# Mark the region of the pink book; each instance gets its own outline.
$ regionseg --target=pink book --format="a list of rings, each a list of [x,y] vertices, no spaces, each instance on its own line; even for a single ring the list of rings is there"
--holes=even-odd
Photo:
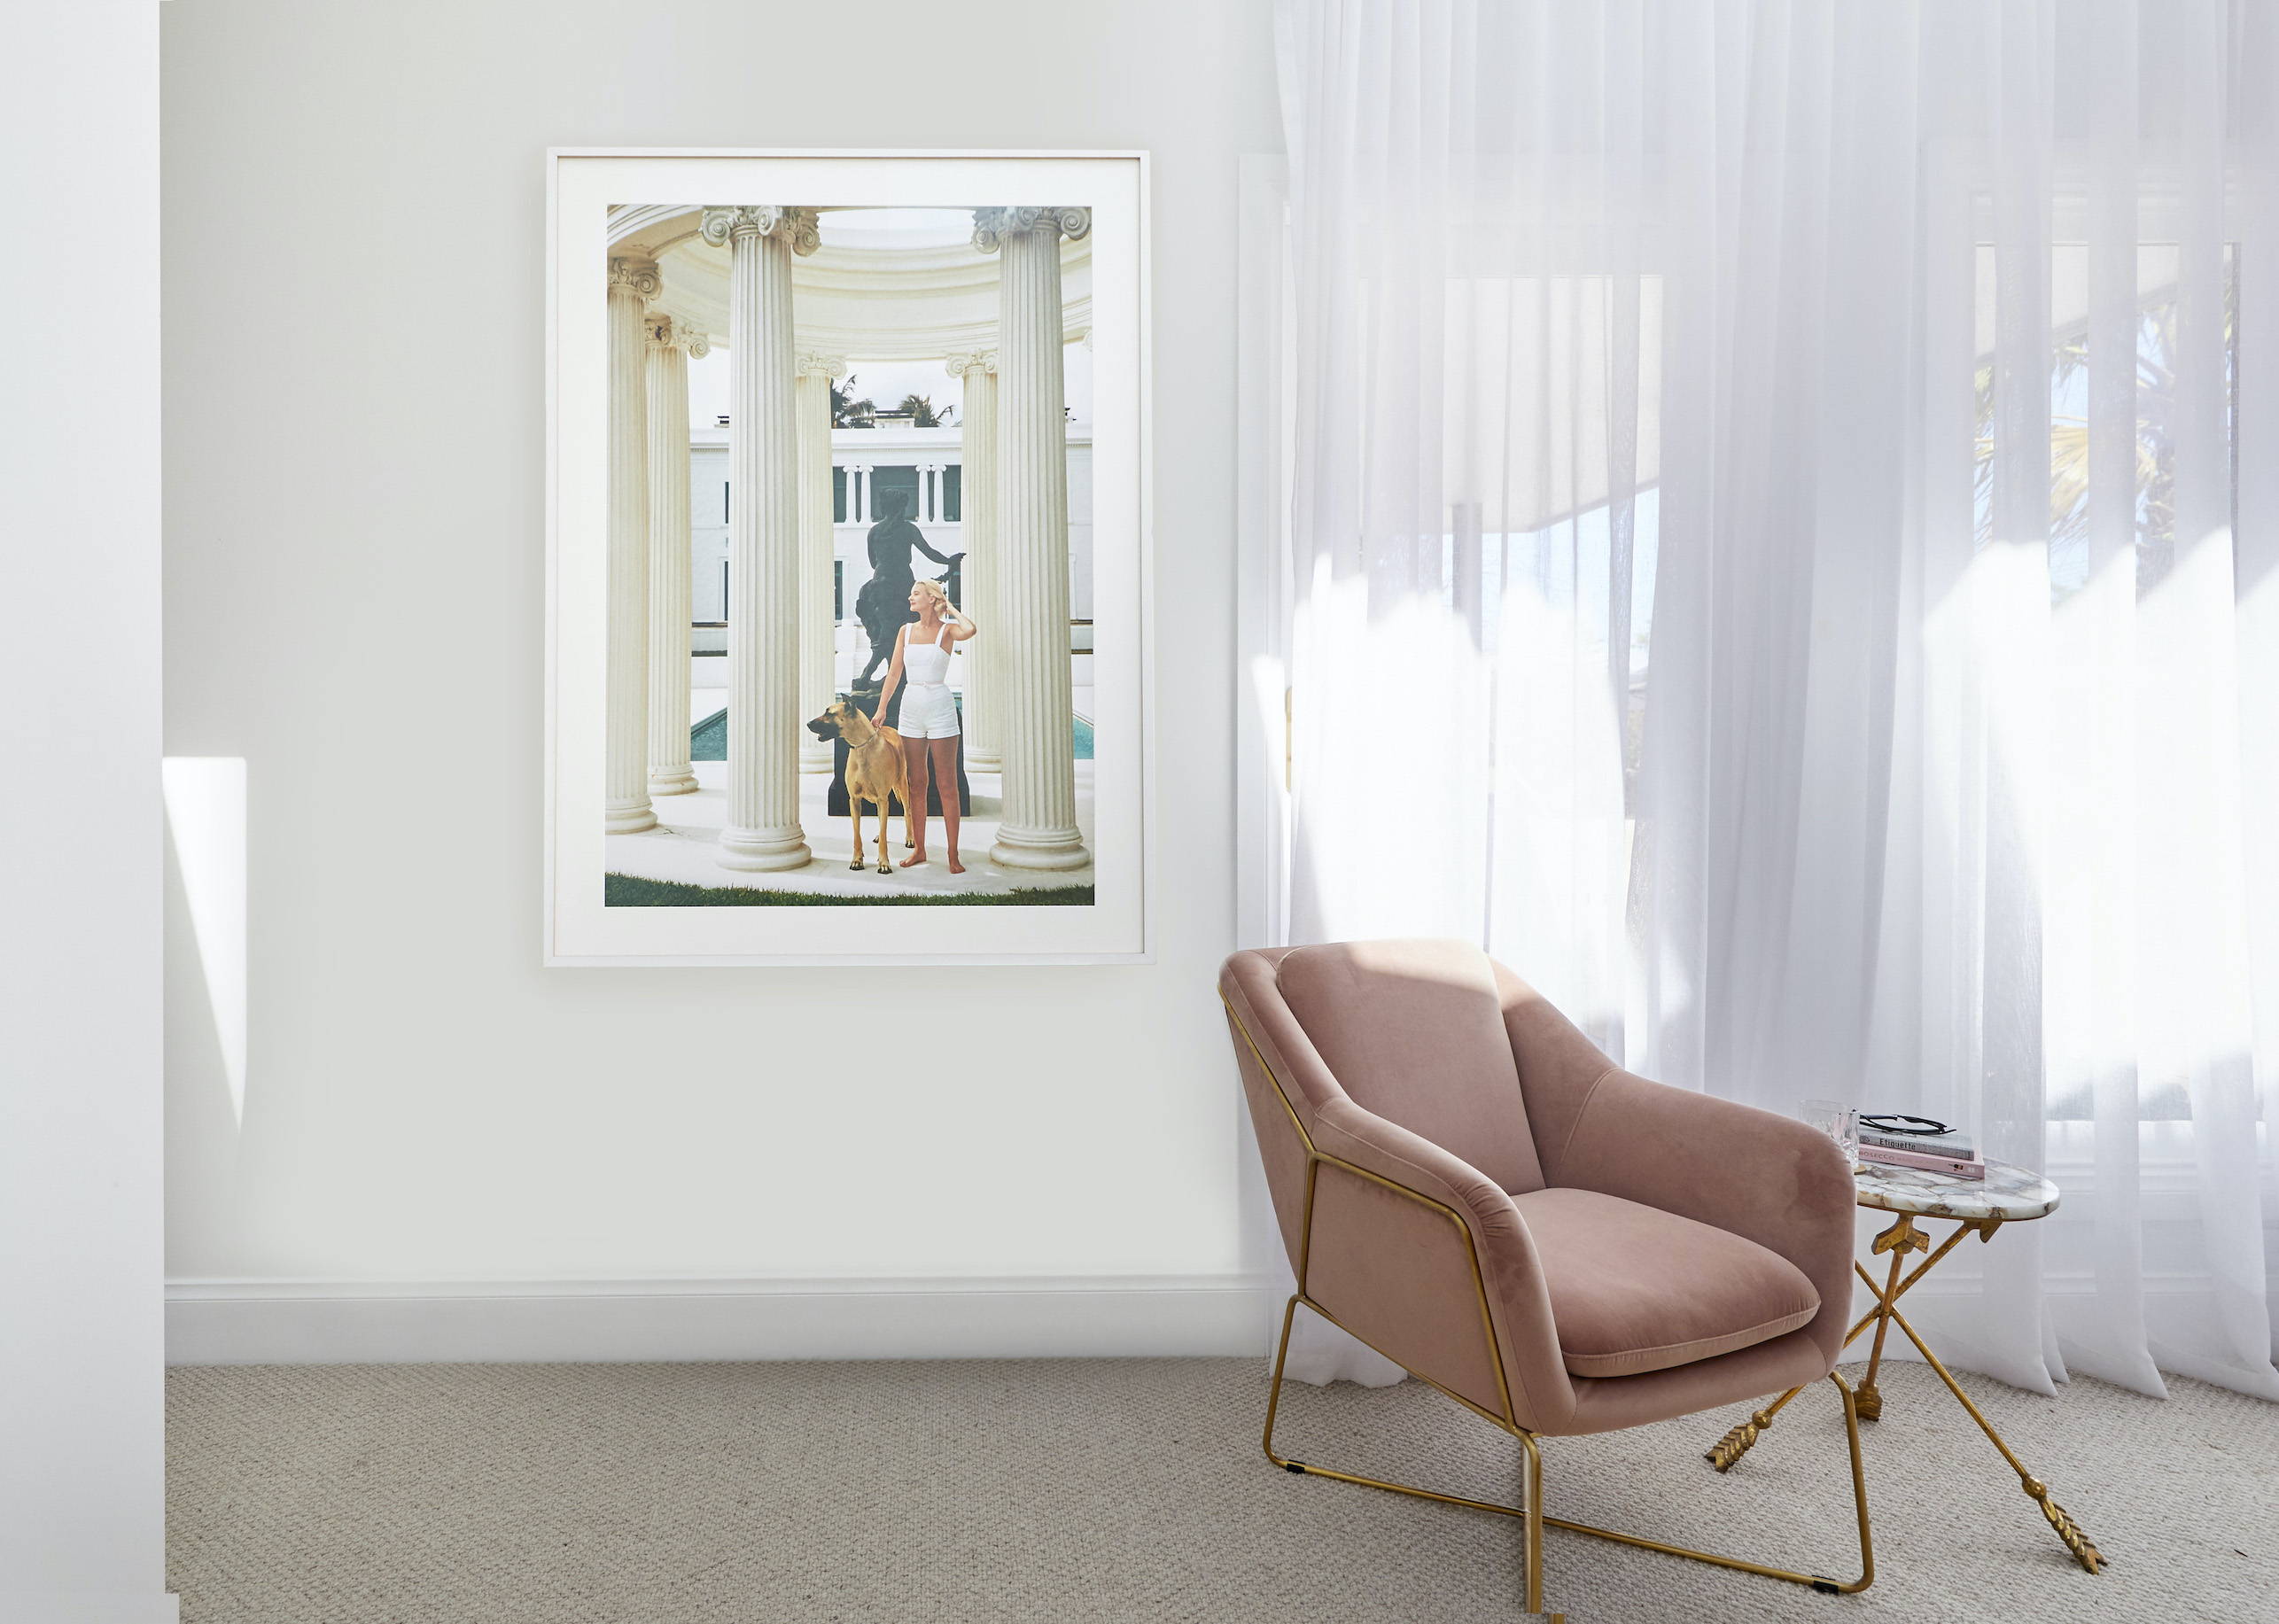
[[[1861,1144],[1856,1153],[1863,1162],[1931,1171],[1966,1179],[1983,1180],[1987,1175],[1984,1161],[1958,1159],[1949,1156],[1895,1149],[1875,1145]]]

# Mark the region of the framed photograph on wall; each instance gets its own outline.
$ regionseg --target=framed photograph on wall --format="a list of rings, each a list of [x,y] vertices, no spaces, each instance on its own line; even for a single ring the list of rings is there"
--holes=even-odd
[[[562,150],[550,152],[547,963],[554,965],[1101,962],[1147,958],[1151,772],[1147,322],[1147,176],[1145,154]]]

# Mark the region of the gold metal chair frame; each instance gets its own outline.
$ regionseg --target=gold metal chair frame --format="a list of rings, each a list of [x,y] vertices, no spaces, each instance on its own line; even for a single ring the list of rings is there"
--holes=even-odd
[[[1543,1612],[1543,1531],[1545,1526],[1805,1586],[1826,1594],[1857,1594],[1874,1582],[1874,1559],[1859,1428],[1861,1412],[1853,1388],[1832,1371],[1828,1378],[1842,1395],[1861,1560],[1861,1575],[1850,1583],[1543,1515],[1542,1459],[1536,1434],[1515,1422],[1506,1373],[1474,1238],[1460,1212],[1443,1202],[1316,1147],[1282,1084],[1230,1004],[1227,1014],[1284,1107],[1309,1156],[1295,1291],[1287,1303],[1272,1373],[1263,1439],[1265,1457],[1287,1472],[1335,1480],[1521,1519],[1527,1612]],[[1276,1454],[1273,1431],[1295,1313],[1301,1303],[1469,1410],[1518,1439],[1525,1455],[1522,1501],[1517,1507],[1457,1496],[1313,1465]],[[1306,1293],[1318,1171],[1324,1165],[1333,1166],[1438,1212],[1451,1222],[1464,1239],[1503,1413],[1493,1412],[1373,1348]],[[1782,1396],[1785,1404],[1801,1387]]]
[[[1875,1331],[1868,1367],[1855,1396],[1859,1419],[1872,1421],[1881,1417],[1882,1399],[1877,1382],[1889,1325],[1896,1324],[2018,1477],[2024,1492],[2035,1502],[2053,1530],[2087,1572],[2100,1573],[2105,1558],[2070,1515],[2050,1497],[2050,1488],[2028,1470],[1896,1307],[1898,1299],[1924,1277],[1966,1236],[1974,1232],[1987,1242],[2004,1220],[1999,1217],[1958,1219],[1956,1229],[1933,1252],[1929,1238],[1917,1227],[1915,1215],[1902,1213],[1872,1242],[1872,1255],[1891,1254],[1887,1280],[1880,1286],[1865,1267],[1855,1262],[1855,1270],[1875,1299],[1875,1306],[1848,1330],[1844,1346],[1848,1347],[1872,1325]],[[1721,1472],[1729,1472],[1770,1426],[1781,1409],[1801,1390],[1793,1388],[1728,1432],[1704,1457]],[[1911,1250],[1930,1255],[1902,1277],[1902,1266]]]

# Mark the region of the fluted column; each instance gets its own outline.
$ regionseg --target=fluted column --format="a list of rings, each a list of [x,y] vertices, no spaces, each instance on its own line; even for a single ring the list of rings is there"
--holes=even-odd
[[[1006,867],[1063,871],[1090,863],[1076,822],[1072,719],[1060,237],[1082,238],[1091,229],[1088,209],[1026,206],[976,210],[975,244],[983,253],[1000,252],[997,615],[1002,648],[1001,732],[1002,815],[991,861]]]
[[[657,267],[649,260],[611,259],[607,299],[609,409],[608,428],[604,794],[606,830],[612,834],[642,831],[657,824],[647,789],[647,708],[649,615],[646,304],[662,288]]]
[[[1060,359],[1060,239],[1092,231],[1092,212],[1069,207],[1021,207],[1017,210],[975,210],[972,246],[1004,256],[999,276],[999,501],[996,505],[996,607],[1001,646],[998,708],[1004,816],[988,860],[1003,867],[1081,867],[1093,859],[1076,828],[1076,747],[1069,683],[1069,440]]]
[[[811,860],[799,820],[798,789],[798,579],[799,540],[798,455],[795,393],[791,256],[813,252],[818,243],[813,210],[771,206],[704,209],[700,228],[706,242],[730,245],[729,302],[731,367],[727,754],[728,801],[718,860],[731,870],[766,871],[799,867]]]
[[[799,714],[803,720],[819,716],[836,696],[834,665],[836,623],[833,602],[834,527],[831,380],[848,370],[844,357],[804,354],[797,360],[797,385],[800,529],[798,595]],[[803,727],[800,730],[800,770],[805,773],[831,773],[835,765],[833,746],[817,739]]]
[[[949,375],[962,378],[961,546],[966,554],[961,573],[964,610],[984,633],[967,645],[963,714],[966,764],[970,771],[999,772],[1001,768],[998,703],[1004,645],[996,594],[997,412],[996,352],[949,357]]]
[[[688,793],[698,788],[689,754],[691,536],[688,360],[709,354],[708,336],[654,315],[648,321],[647,378],[649,562],[648,790],[651,797]]]

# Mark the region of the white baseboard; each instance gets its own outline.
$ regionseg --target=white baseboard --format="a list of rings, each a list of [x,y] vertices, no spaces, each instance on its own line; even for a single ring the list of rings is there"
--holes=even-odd
[[[0,1593],[0,1624],[177,1624],[179,1613],[178,1597],[168,1592],[62,1592],[58,1593]]]
[[[167,1359],[175,1364],[480,1362],[488,1363],[1264,1356],[1273,1312],[1267,1282],[1246,1276],[1038,1278],[414,1282],[177,1280],[167,1287]]]

